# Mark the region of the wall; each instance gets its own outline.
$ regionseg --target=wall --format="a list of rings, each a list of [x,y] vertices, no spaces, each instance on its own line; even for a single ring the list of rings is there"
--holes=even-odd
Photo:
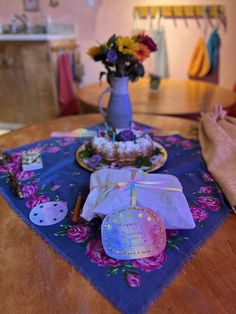
[[[82,60],[85,66],[84,85],[98,80],[99,71],[103,69],[102,65],[93,62],[86,54],[87,49],[97,41],[102,42],[106,40],[112,33],[121,34],[131,34],[133,29],[133,6],[143,4],[147,5],[152,4],[157,5],[162,4],[166,5],[189,4],[199,4],[199,0],[161,0],[157,1],[153,0],[94,0],[94,7],[88,7],[86,0],[61,0],[59,8],[50,8],[48,4],[50,0],[41,0],[41,5],[42,11],[46,14],[50,14],[55,21],[60,22],[66,22],[75,23],[77,30],[77,35],[82,56]],[[194,48],[197,40],[202,33],[203,28],[200,20],[201,28],[197,26],[196,20],[192,19],[187,20],[187,26],[183,19],[176,20],[176,26],[173,19],[167,19],[165,23],[167,43],[169,58],[170,76],[176,78],[187,78],[186,71]],[[236,81],[236,46],[235,41],[236,21],[235,17],[236,7],[236,0],[201,0],[200,4],[220,4],[225,5],[228,24],[226,33],[221,26],[219,31],[222,43],[220,54],[220,84],[231,89]],[[22,12],[22,0],[0,0],[0,22],[5,22],[9,21],[12,14]],[[37,15],[31,13],[29,18],[36,19]],[[146,65],[147,72],[150,69],[148,62]],[[210,25],[207,30],[210,32]]]

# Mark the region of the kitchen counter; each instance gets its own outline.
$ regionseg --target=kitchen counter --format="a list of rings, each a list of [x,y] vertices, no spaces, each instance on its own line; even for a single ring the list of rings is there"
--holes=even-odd
[[[1,34],[0,37],[0,41],[45,41],[62,40],[66,40],[75,38],[75,35],[73,34]]]

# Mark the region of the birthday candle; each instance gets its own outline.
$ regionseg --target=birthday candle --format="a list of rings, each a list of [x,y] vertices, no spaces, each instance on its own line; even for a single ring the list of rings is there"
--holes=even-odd
[[[109,129],[107,122],[104,122],[104,127],[106,131]]]
[[[115,142],[115,138],[116,134],[113,130],[112,135],[112,142],[114,143]]]
[[[73,213],[73,215],[71,219],[74,223],[77,223],[79,221],[79,217],[82,210],[81,205],[82,200],[82,196],[80,195],[78,195],[75,206]]]
[[[97,137],[99,137],[99,130],[100,129],[96,128]]]

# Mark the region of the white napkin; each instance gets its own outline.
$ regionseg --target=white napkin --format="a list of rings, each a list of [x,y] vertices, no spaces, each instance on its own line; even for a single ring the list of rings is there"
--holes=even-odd
[[[157,183],[152,185],[148,184],[135,184],[135,191],[137,199],[136,205],[138,206],[150,208],[158,213],[162,219],[167,229],[191,229],[195,227],[195,224],[185,197],[182,191],[182,185],[176,177],[171,175],[153,174],[148,174],[141,172],[136,172],[135,180]],[[90,182],[90,192],[85,202],[81,216],[86,220],[90,220],[96,216],[105,216],[120,209],[131,206],[131,187],[128,185],[121,189],[117,188],[117,184],[109,184],[112,182],[129,182],[132,176],[131,171],[123,170],[104,169],[95,172],[91,175]],[[180,191],[173,191],[162,188],[178,189]],[[108,193],[104,194],[108,189],[112,189]]]

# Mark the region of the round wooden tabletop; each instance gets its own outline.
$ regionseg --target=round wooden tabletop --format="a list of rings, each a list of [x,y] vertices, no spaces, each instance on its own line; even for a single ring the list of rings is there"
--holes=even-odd
[[[192,117],[198,116],[201,111],[210,111],[215,104],[220,104],[232,114],[233,107],[236,103],[236,93],[218,85],[194,80],[190,80],[162,79],[160,85],[159,90],[156,92],[151,91],[149,87],[149,78],[143,78],[134,83],[129,83],[130,96],[134,113],[155,114]],[[98,84],[93,84],[80,88],[77,95],[82,107],[85,112],[98,112],[97,104],[99,96],[107,87],[108,83],[102,83],[102,87]],[[102,103],[103,108],[107,107],[109,96],[109,94],[105,94]]]
[[[0,244],[0,276],[1,280],[0,291],[1,298],[0,307],[0,313],[22,314],[27,313],[39,314],[43,313],[74,314],[114,314],[118,312],[82,275],[66,262],[47,244],[21,220],[4,199],[0,196],[0,223],[1,227]],[[235,297],[236,291],[236,243],[235,238],[236,220],[232,214],[206,243],[188,261],[183,269],[168,287],[149,309],[148,314],[164,313],[162,314],[173,313],[178,314],[231,313],[236,305]],[[17,130],[7,134],[0,136],[0,146],[4,149],[18,146],[49,137],[52,131],[69,131],[76,128],[88,126],[102,121],[101,115],[91,114],[57,119]],[[136,121],[144,122],[167,131],[178,131],[187,136],[193,136],[192,130],[197,126],[197,122],[175,118],[151,116],[134,115]]]

